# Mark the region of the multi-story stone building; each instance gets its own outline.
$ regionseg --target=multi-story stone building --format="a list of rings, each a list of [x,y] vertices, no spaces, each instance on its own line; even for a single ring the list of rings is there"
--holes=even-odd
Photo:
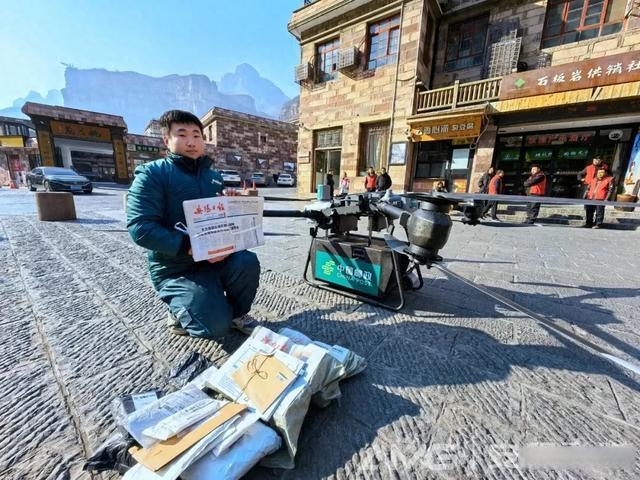
[[[297,135],[297,127],[293,124],[216,107],[207,112],[201,119],[204,126],[204,133],[207,144],[207,151],[218,169],[229,169],[239,171],[241,178],[248,178],[252,173],[257,172],[265,174],[268,178],[283,172],[294,172],[296,167]]]
[[[596,154],[603,156],[615,175],[619,186],[638,190],[631,167],[640,169],[640,141],[636,141],[640,119],[640,25],[637,2],[625,0],[451,0],[439,3],[431,0],[377,1],[312,0],[293,13],[288,29],[301,43],[301,58],[295,74],[300,84],[299,189],[311,192],[329,170],[346,172],[359,190],[365,166],[388,167],[396,189],[429,190],[435,180],[444,179],[453,191],[475,191],[478,177],[492,164],[506,171],[508,193],[521,193],[523,178],[534,161],[549,174],[549,195],[576,196],[579,189],[576,174]]]

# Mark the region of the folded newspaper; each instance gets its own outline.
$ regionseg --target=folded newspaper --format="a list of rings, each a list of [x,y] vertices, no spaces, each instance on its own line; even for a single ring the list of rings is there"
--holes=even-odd
[[[221,196],[192,200],[182,202],[186,221],[186,232],[190,238],[193,260],[200,261],[211,259],[258,246],[264,245],[263,222],[264,199],[260,197],[234,196]]]

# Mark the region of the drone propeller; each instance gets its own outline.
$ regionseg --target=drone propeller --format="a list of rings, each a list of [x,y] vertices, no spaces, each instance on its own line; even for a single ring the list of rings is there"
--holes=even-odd
[[[491,194],[469,193],[425,192],[409,192],[398,195],[421,201],[432,203],[436,203],[447,202],[451,204],[472,204],[477,202],[494,201],[505,204],[537,203],[551,205],[587,205],[598,206],[629,207],[634,205],[622,202],[592,200],[557,197],[535,196],[507,195],[503,194],[495,195]]]

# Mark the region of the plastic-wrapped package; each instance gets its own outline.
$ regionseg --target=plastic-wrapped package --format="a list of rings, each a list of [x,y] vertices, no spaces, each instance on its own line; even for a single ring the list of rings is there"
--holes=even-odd
[[[240,420],[240,415],[236,415],[201,439],[194,445],[157,471],[153,471],[139,463],[133,467],[124,475],[123,480],[177,480],[183,473],[186,469],[221,442],[224,434],[229,428]]]
[[[236,480],[243,476],[264,457],[280,448],[281,440],[274,430],[259,422],[258,422],[253,424],[233,446],[221,455],[217,456],[212,452],[207,453],[182,473],[181,478],[185,480]]]
[[[312,403],[321,408],[325,407],[333,400],[341,396],[339,385],[340,380],[353,376],[363,371],[366,367],[366,360],[352,351],[343,347],[337,345],[331,346],[318,341],[313,341],[308,337],[300,332],[287,328],[279,329],[279,334],[288,338],[293,342],[300,345],[307,345],[312,344],[324,349],[333,360],[327,371],[322,383],[322,387],[318,390],[313,392]]]
[[[313,343],[325,349],[334,358],[344,365],[345,369],[345,374],[344,379],[355,375],[363,371],[366,367],[366,360],[349,349],[337,345],[331,346],[319,341],[314,341],[300,332],[287,328],[282,328],[278,333],[289,338],[295,343],[305,345],[309,343]]]
[[[151,426],[143,430],[142,435],[158,440],[166,440],[176,435],[197,422],[212,415],[219,410],[222,402],[208,398],[199,401],[181,410]]]
[[[132,436],[145,448],[149,448],[159,441],[142,433],[148,428],[153,427],[163,420],[168,418],[175,414],[200,402],[210,401],[215,402],[209,396],[195,386],[188,383],[185,387],[162,398],[128,415],[123,421],[123,425]]]
[[[279,451],[263,460],[262,465],[268,467],[292,469],[295,465],[295,458],[299,436],[312,396],[316,394],[321,399],[320,404],[325,407],[330,400],[339,396],[340,392],[337,386],[337,381],[345,376],[345,368],[324,348],[315,344],[301,333],[291,330],[286,331],[292,334],[292,338],[272,331],[264,327],[257,327],[252,334],[252,338],[272,347],[283,351],[305,363],[304,371],[282,401],[274,413],[269,423],[274,427],[283,438],[285,444]]]

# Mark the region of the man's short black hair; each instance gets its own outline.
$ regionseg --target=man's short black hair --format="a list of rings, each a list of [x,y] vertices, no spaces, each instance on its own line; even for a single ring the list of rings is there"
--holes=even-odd
[[[176,123],[191,124],[197,125],[203,134],[204,126],[198,117],[190,112],[179,110],[171,110],[162,114],[158,121],[159,124],[162,130],[163,135],[168,135],[171,128],[172,124]]]
[[[533,167],[540,169],[541,169],[540,165],[538,164],[533,164],[532,163],[531,168],[535,168]]]

